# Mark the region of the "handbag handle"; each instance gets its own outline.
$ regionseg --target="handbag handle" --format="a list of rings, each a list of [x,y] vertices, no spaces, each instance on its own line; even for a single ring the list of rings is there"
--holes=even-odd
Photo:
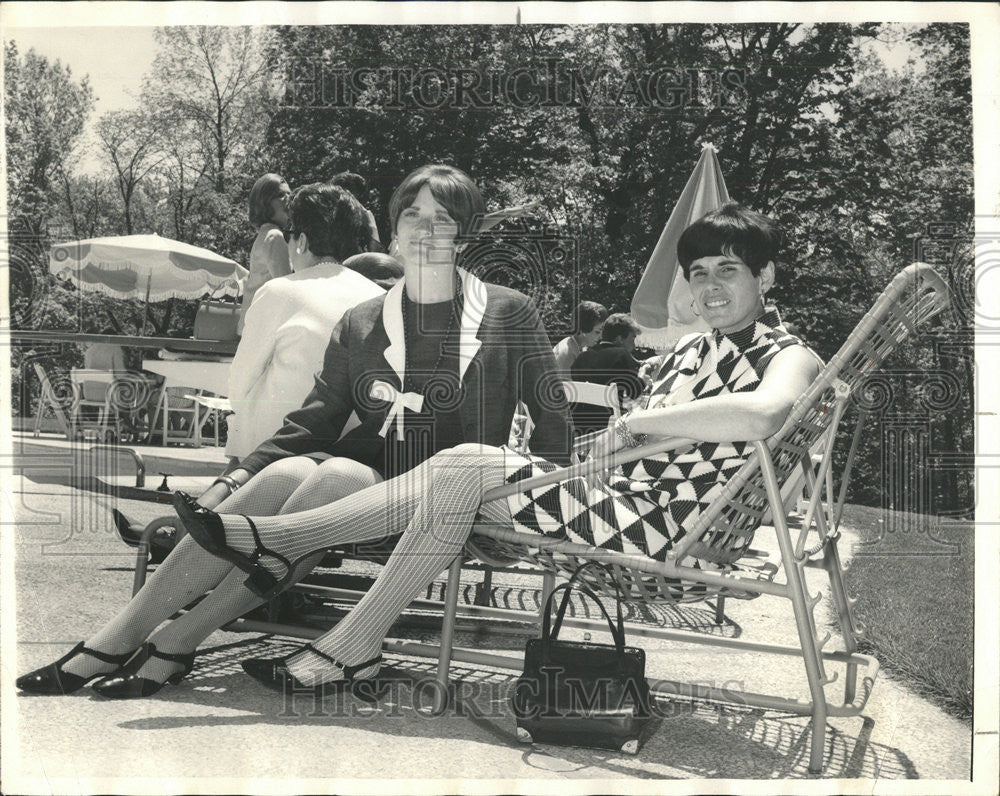
[[[617,600],[617,628],[613,622],[607,610],[594,591],[585,584],[577,582],[580,574],[587,566],[596,565],[591,562],[580,567],[567,583],[561,584],[552,591],[547,599],[542,621],[542,658],[547,660],[550,642],[556,639],[570,598],[572,589],[576,588],[595,602],[603,614],[608,624],[610,632],[614,640],[616,649],[620,657],[624,655],[624,631],[620,600]],[[559,591],[565,592],[559,609],[554,627],[550,626],[552,604]]]
[[[587,562],[578,567],[567,583],[567,587],[575,583],[579,589],[590,596],[603,610],[604,608],[597,595],[584,583],[577,583],[584,570],[590,567],[595,567],[605,572],[609,577],[610,582],[614,585],[616,594],[617,631],[622,641],[623,647],[625,637],[621,604],[621,590],[610,569],[607,565],[596,562]],[[552,637],[555,638],[560,628],[569,603],[570,595],[568,587],[556,615],[552,630]],[[605,617],[611,621],[606,611],[604,611]],[[612,628],[612,636],[616,633]]]

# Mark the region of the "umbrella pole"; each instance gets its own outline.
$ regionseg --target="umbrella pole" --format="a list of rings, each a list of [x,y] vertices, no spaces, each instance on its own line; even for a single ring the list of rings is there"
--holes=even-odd
[[[147,279],[147,285],[145,299],[145,309],[144,311],[142,328],[140,332],[140,336],[145,336],[146,325],[149,319],[149,306],[151,290],[151,284],[152,272],[149,272]]]
[[[149,294],[153,284],[153,273],[151,270],[146,278],[146,309],[142,316],[142,331],[139,332],[139,337],[146,337],[146,324],[149,320]]]

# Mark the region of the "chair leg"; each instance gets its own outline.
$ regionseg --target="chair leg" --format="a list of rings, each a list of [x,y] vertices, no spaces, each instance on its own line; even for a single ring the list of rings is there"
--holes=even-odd
[[[804,566],[796,560],[785,514],[781,509],[782,501],[773,463],[768,449],[763,442],[754,442],[755,449],[760,459],[761,471],[772,512],[772,518],[786,576],[788,596],[791,600],[812,701],[811,738],[809,768],[810,773],[821,773],[824,757],[827,711],[823,665],[820,653],[820,643],[815,634],[811,610],[816,601],[810,599],[806,591]]]
[[[40,436],[41,427],[45,409],[46,407],[46,397],[43,393],[39,400],[38,408],[36,412],[33,430],[33,436],[36,437]]]
[[[539,625],[541,623],[544,607],[548,599],[555,587],[555,574],[545,569],[543,574],[543,578],[541,598],[538,617]]]
[[[489,606],[492,586],[493,568],[488,565],[484,565],[484,577],[482,582],[478,586],[474,604],[478,606]]]
[[[725,597],[721,595],[716,600],[714,624],[721,625],[725,622]]]
[[[832,598],[838,614],[838,620],[846,652],[853,653],[857,651],[857,640],[858,630],[843,579],[843,572],[837,544],[837,536],[832,536],[827,540],[824,554],[823,565],[830,579]],[[856,693],[858,664],[850,662],[846,664],[844,704],[853,703]]]
[[[445,595],[445,604],[441,635],[437,675],[437,687],[434,694],[433,715],[440,715],[445,710],[448,700],[449,673],[456,621],[462,563],[462,558],[459,554],[449,568],[447,584]]]
[[[811,737],[809,771],[815,774],[821,773],[824,759],[827,707],[818,641],[814,634],[804,582],[804,574],[798,565],[794,564],[787,568],[789,589],[800,642],[803,654],[812,702]]]

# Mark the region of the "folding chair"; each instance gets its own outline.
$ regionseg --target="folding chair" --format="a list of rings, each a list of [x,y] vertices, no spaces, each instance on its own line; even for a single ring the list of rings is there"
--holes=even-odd
[[[220,447],[220,426],[222,416],[234,413],[228,398],[202,394],[197,390],[194,394],[185,394],[183,398],[193,401],[200,407],[198,423],[200,429],[207,421],[212,420],[214,443],[215,447]]]
[[[609,565],[614,583],[601,580],[591,569],[586,580],[591,587],[612,598],[619,589],[625,601],[643,604],[678,604],[725,596],[749,600],[766,594],[791,601],[798,645],[782,645],[666,628],[636,628],[632,634],[744,651],[803,658],[810,699],[806,700],[665,680],[657,681],[658,695],[732,703],[811,716],[810,772],[821,772],[827,716],[860,716],[871,693],[880,666],[875,657],[857,652],[861,632],[853,617],[837,546],[840,520],[865,415],[860,413],[835,502],[833,498],[833,441],[852,396],[864,391],[866,379],[899,345],[949,306],[948,285],[929,265],[916,262],[897,275],[803,395],[795,403],[780,431],[767,440],[753,441],[753,453],[662,562],[591,546],[477,524],[462,556],[457,557],[448,570],[440,645],[387,640],[385,651],[438,658],[435,712],[445,709],[451,661],[518,670],[523,662],[518,658],[454,646],[462,566],[469,554],[500,567],[517,561],[531,563],[545,572],[541,604],[554,586],[555,575],[569,576],[583,563],[597,560]],[[510,494],[580,476],[588,476],[629,461],[690,444],[691,440],[671,439],[620,452],[490,491],[486,500],[504,499]],[[820,637],[813,611],[822,595],[809,595],[804,581],[807,567],[826,571],[843,639],[842,650],[824,650],[831,634]],[[229,628],[315,638],[322,629],[240,619]],[[750,547],[758,527],[771,522],[780,551],[776,562]],[[804,483],[811,497],[800,530],[794,539],[786,517]],[[464,605],[462,611],[480,620],[525,618],[526,611]],[[826,676],[827,663],[845,666],[843,700],[830,703],[824,688],[838,678]],[[584,619],[565,619],[565,626],[591,630],[603,630],[602,623]],[[812,451],[823,450],[817,469]],[[830,500],[826,506],[821,499],[824,484]],[[859,667],[865,667],[859,690]]]
[[[564,381],[563,386],[571,411],[574,423],[584,426],[579,430],[593,434],[603,422],[605,426],[617,420],[621,415],[621,403],[617,386],[613,383],[607,385],[584,381]],[[596,407],[604,412],[592,410],[587,407]],[[605,424],[604,415],[611,412]],[[582,450],[587,450],[585,445]]]
[[[201,447],[201,428],[202,410],[197,401],[187,396],[190,388],[177,386],[179,387],[166,387],[161,390],[150,429],[155,430],[159,425],[162,436],[162,445],[166,446],[170,443],[188,444]]]
[[[109,422],[113,415],[117,427],[118,412],[115,403],[111,400],[116,374],[112,371],[73,368],[69,373],[73,390],[73,401],[70,411],[70,424],[74,433],[78,433],[81,422],[81,412],[88,407],[98,409],[97,427],[102,438],[107,435]]]
[[[63,403],[59,400],[44,368],[37,361],[32,363],[34,369],[41,386],[41,390],[33,428],[33,436],[38,437],[41,432],[42,422],[46,411],[51,410],[58,424],[67,438],[71,437],[70,422],[65,412]]]

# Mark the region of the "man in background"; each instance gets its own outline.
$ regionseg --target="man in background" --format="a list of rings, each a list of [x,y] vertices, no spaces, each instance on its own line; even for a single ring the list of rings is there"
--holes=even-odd
[[[368,218],[369,225],[370,239],[367,243],[361,247],[363,251],[374,252],[386,252],[385,247],[381,244],[375,219],[373,214],[367,207],[368,188],[366,180],[359,174],[345,171],[336,174],[328,180],[327,184],[340,186],[352,194],[361,204]]]
[[[603,324],[608,315],[607,309],[599,303],[584,300],[576,309],[577,333],[565,338],[552,348],[557,364],[564,375],[568,377],[575,361],[585,348],[598,342],[601,338]]]
[[[643,390],[643,383],[638,376],[639,363],[632,355],[640,328],[630,315],[623,313],[610,315],[603,324],[602,339],[579,355],[571,368],[571,380],[607,385],[616,384],[620,406],[639,397]],[[585,433],[605,428],[613,412],[609,408],[574,403],[571,407],[575,431]]]

